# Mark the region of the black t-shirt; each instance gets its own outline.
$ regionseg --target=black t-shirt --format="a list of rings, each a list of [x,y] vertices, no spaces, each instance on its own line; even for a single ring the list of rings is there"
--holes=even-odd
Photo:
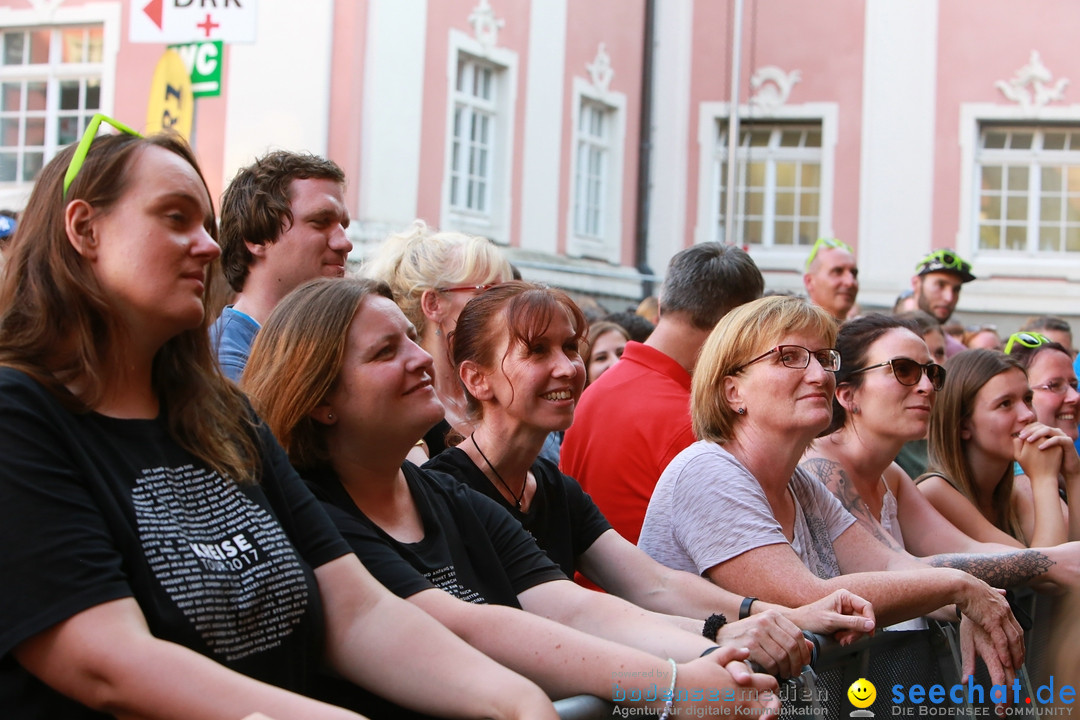
[[[520,607],[516,595],[542,583],[566,578],[516,520],[495,503],[443,473],[424,471],[407,462],[401,466],[424,528],[424,539],[415,543],[401,543],[386,533],[360,511],[333,473],[317,476],[307,473],[310,485],[317,496],[324,501],[331,518],[368,570],[394,593],[404,598],[431,588],[439,588],[465,601]]]
[[[10,653],[19,643],[78,613],[113,599],[135,597],[154,636],[187,647],[245,675],[297,692],[306,692],[322,659],[324,629],[321,600],[312,570],[350,551],[314,497],[292,469],[285,454],[264,425],[259,430],[263,461],[260,485],[243,487],[211,470],[171,439],[165,420],[122,420],[91,413],[72,414],[43,386],[19,371],[2,367],[0,374],[0,522],[4,535],[0,557],[0,707],[5,718],[86,718],[99,716],[56,693],[21,668]]]
[[[577,558],[587,550],[599,536],[612,527],[605,517],[576,481],[560,472],[556,465],[539,457],[530,468],[536,479],[537,489],[527,513],[522,513],[505,499],[465,452],[459,448],[451,448],[425,463],[424,469],[441,471],[447,473],[501,504],[532,534],[551,559],[569,576],[573,576]]]

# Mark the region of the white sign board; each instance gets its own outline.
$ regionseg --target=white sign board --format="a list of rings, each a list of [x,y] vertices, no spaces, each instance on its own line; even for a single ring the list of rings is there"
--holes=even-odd
[[[227,43],[251,43],[255,41],[257,0],[135,0],[131,6],[129,41],[133,43],[182,43],[200,41],[223,41]]]

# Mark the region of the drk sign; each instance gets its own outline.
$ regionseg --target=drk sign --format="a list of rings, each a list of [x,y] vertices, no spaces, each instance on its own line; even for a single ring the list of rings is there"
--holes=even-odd
[[[132,5],[130,15],[129,41],[135,43],[183,43],[199,41],[223,41],[229,43],[251,43],[255,41],[257,0],[136,0]]]

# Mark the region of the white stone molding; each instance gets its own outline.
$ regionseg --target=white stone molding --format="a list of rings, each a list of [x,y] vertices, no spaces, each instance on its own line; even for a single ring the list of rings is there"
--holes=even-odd
[[[592,62],[585,64],[593,85],[600,94],[604,95],[608,92],[614,73],[611,63],[611,59],[609,55],[606,51],[605,43],[601,42],[598,47],[596,56]]]
[[[479,0],[478,5],[473,9],[468,17],[468,22],[473,26],[475,38],[486,50],[490,50],[498,45],[498,32],[505,24],[505,19],[496,18],[494,10],[491,6],[489,0]]]
[[[1042,62],[1038,51],[1032,50],[1028,64],[1018,69],[1012,79],[996,81],[995,85],[1006,98],[1020,105],[1024,110],[1028,111],[1043,107],[1053,101],[1063,101],[1065,89],[1069,82],[1068,78],[1059,78],[1054,80],[1051,72]]]
[[[801,73],[798,69],[788,73],[775,66],[766,66],[758,69],[750,79],[750,86],[755,91],[748,103],[755,108],[768,112],[772,112],[786,104],[795,84],[801,80]]]

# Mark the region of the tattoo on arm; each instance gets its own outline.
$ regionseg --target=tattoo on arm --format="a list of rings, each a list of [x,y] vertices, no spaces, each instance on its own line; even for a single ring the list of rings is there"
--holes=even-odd
[[[948,567],[962,570],[984,581],[993,587],[1006,588],[1024,584],[1045,573],[1056,563],[1040,551],[1030,549],[1004,553],[986,554],[964,554],[958,553],[937,555],[922,559],[933,567]]]
[[[811,458],[801,463],[801,467],[827,487],[839,500],[845,509],[855,517],[867,531],[891,549],[900,552],[905,552],[904,548],[890,535],[873,515],[843,468],[838,462],[822,458]]]

